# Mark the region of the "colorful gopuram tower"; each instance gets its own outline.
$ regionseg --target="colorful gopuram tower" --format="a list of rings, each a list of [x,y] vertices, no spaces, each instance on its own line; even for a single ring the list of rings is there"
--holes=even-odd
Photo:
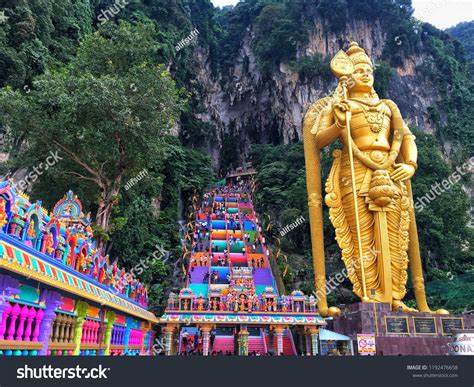
[[[133,275],[118,267],[117,262],[110,263],[108,256],[103,256],[93,240],[89,217],[83,214],[81,202],[71,191],[57,203],[50,215],[39,202],[31,203],[26,195],[18,193],[11,181],[0,182],[0,355],[12,356],[39,355],[68,356],[73,355],[151,355],[155,332],[152,326],[159,320],[147,309],[147,290]]]

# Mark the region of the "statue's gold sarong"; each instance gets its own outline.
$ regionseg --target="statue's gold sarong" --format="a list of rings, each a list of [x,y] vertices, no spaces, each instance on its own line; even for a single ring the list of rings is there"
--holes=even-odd
[[[354,157],[354,164],[362,248],[362,254],[358,251],[357,236],[350,166],[348,151],[335,151],[335,159],[326,186],[326,202],[330,209],[330,219],[336,231],[336,239],[342,251],[342,257],[349,277],[354,286],[354,291],[359,297],[363,297],[361,270],[361,254],[363,258],[366,286],[370,298],[382,302],[386,301],[387,289],[384,288],[383,275],[391,275],[391,293],[394,300],[402,300],[406,292],[408,258],[407,253],[408,246],[409,208],[409,200],[407,190],[403,182],[391,182],[396,193],[390,205],[382,208],[376,205],[369,197],[369,192],[374,171],[362,164],[358,159]],[[384,268],[380,254],[382,250],[381,243],[383,236],[376,225],[377,219],[377,211],[385,211],[386,223],[386,235],[389,241],[390,267]],[[381,164],[387,160],[388,152],[375,150],[363,153],[373,161]],[[390,174],[393,170],[393,166],[386,170]]]

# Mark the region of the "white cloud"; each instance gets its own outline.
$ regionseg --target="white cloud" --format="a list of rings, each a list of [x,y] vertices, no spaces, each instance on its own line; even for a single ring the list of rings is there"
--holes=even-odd
[[[413,0],[414,16],[418,19],[432,24],[438,28],[445,29],[464,21],[470,21],[474,19],[474,1],[470,0]]]
[[[233,5],[237,4],[239,0],[211,0],[214,5],[220,7],[221,7],[229,5]]]

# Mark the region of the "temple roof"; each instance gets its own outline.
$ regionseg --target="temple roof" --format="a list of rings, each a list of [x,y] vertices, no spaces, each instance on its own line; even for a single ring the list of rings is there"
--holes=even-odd
[[[141,306],[110,290],[96,281],[60,264],[49,257],[19,243],[14,239],[0,232],[0,267],[59,289],[115,309],[146,320],[152,322],[159,322],[155,315],[148,311]]]
[[[288,313],[250,313],[214,312],[204,311],[206,312],[173,311],[169,311],[162,316],[159,320],[160,323],[175,323],[188,324],[207,323],[232,324],[267,325],[318,325],[325,326],[326,322],[320,315],[300,313],[302,314]]]
[[[0,266],[22,275],[82,297],[156,323],[157,318],[147,310],[147,289],[137,278],[118,267],[117,260],[111,263],[108,256],[103,254],[96,246],[91,226],[90,214],[84,216],[82,204],[77,196],[71,190],[57,202],[50,214],[42,206],[42,201],[32,203],[27,195],[17,191],[12,180],[0,182]]]

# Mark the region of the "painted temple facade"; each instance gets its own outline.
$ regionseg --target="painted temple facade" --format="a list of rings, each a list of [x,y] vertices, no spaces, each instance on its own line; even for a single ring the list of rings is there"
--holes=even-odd
[[[160,319],[166,344],[166,354],[171,355],[197,352],[205,356],[214,354],[233,355],[265,354],[294,355],[302,353],[314,355],[318,354],[318,336],[320,328],[326,326],[326,322],[317,312],[315,297],[296,290],[287,295],[279,294],[264,237],[252,203],[254,169],[237,171],[228,176],[226,182],[204,194],[202,205],[188,224],[190,248],[185,247],[185,257],[188,262],[186,284],[177,294],[169,294],[167,309]]]
[[[49,214],[40,201],[32,203],[27,196],[16,191],[12,181],[0,182],[0,356],[43,355],[61,356],[82,355],[151,355],[155,332],[153,328],[158,319],[147,308],[147,288],[132,275],[119,267],[117,261],[111,262],[108,256],[104,256],[93,239],[89,215],[84,215],[80,201],[71,190],[55,206]]]

